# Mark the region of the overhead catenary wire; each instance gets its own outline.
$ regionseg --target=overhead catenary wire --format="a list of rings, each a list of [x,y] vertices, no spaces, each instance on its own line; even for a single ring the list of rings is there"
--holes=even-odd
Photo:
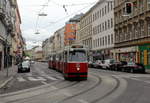
[[[89,7],[90,6],[92,5],[91,4],[87,5],[81,9],[75,12],[71,13],[71,14],[57,20],[52,23],[51,25],[49,24],[41,28],[48,28],[54,25],[55,24],[57,24],[59,22],[64,21],[64,19],[68,19],[67,18],[76,14]]]
[[[48,5],[51,0],[48,0],[47,2],[43,4],[42,8],[41,8],[38,13],[39,15],[42,11],[43,10],[44,10],[47,5]],[[37,17],[35,26],[35,30],[38,31],[37,29],[38,29],[39,16],[38,14]]]
[[[96,3],[98,1],[93,2],[85,3],[71,4],[60,4],[52,0],[51,1],[52,3],[58,6],[64,7],[63,6],[63,5],[68,6],[79,6],[92,4]]]

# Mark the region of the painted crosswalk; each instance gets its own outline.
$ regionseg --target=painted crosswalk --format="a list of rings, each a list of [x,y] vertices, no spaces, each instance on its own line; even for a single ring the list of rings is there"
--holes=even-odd
[[[58,80],[63,80],[63,77],[57,76],[59,77],[55,76],[57,77],[51,76],[46,76],[48,75],[44,76],[29,76],[23,77],[21,76],[16,78],[18,82],[22,82],[31,81],[35,82],[38,81],[42,81],[43,82],[49,80],[55,81]]]

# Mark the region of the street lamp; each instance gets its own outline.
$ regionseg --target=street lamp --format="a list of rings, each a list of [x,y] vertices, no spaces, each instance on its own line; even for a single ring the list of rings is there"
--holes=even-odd
[[[38,16],[47,16],[47,14],[43,12],[44,13],[39,13]]]
[[[40,34],[40,32],[38,30],[34,33],[36,34]]]

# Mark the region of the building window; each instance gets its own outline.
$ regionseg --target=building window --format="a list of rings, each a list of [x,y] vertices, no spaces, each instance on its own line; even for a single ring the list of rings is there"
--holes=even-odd
[[[144,20],[141,25],[141,33],[142,37],[145,37],[146,33],[144,31]]]
[[[104,36],[103,39],[103,47],[105,45],[104,42]]]
[[[101,16],[101,9],[100,11],[100,18]]]
[[[107,47],[107,36],[105,36],[105,44]]]
[[[107,30],[107,22],[105,20],[105,30]]]
[[[113,28],[113,19],[111,17],[111,28]]]
[[[150,21],[147,22],[148,36],[150,36]]]
[[[109,1],[107,6],[108,10],[108,14],[109,12]]]
[[[104,23],[102,23],[102,31],[104,31]]]
[[[105,5],[105,15],[107,13],[107,9]]]
[[[102,31],[101,28],[101,23],[100,26],[100,33]]]
[[[100,45],[100,39],[98,39],[98,48]]]
[[[114,42],[113,38],[113,34],[111,34],[111,44],[115,43]]]
[[[98,20],[99,19],[100,13],[98,10],[97,15]]]
[[[104,16],[104,8],[102,8],[102,16]]]
[[[111,10],[113,10],[113,2],[111,0],[110,4],[111,2]]]
[[[100,25],[98,25],[98,33],[100,33]]]
[[[108,45],[110,45],[110,35],[108,35]]]
[[[108,29],[110,29],[110,20],[108,20]]]
[[[93,22],[95,20],[94,13],[93,15]]]
[[[102,41],[100,37],[100,46],[102,46]]]

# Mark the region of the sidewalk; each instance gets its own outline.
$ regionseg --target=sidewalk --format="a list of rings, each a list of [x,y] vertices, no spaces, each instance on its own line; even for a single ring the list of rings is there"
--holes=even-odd
[[[17,72],[17,66],[13,65],[13,66],[8,68],[8,77],[6,76],[7,74],[7,69],[2,69],[4,70],[0,71],[0,88],[4,87],[9,81],[11,81],[16,74]]]

